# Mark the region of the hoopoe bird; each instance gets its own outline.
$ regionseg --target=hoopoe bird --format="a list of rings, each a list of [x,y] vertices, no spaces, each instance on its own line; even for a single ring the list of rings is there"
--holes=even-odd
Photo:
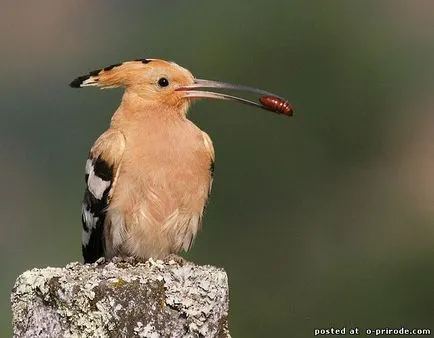
[[[110,126],[96,141],[92,147],[85,168],[86,189],[82,206],[82,251],[85,263],[91,263],[101,257],[130,256],[143,260],[151,258],[160,259],[190,248],[201,225],[203,214],[212,187],[215,154],[212,141],[209,136],[186,117],[193,98],[207,98],[233,100],[287,115],[292,115],[292,109],[288,102],[271,93],[250,87],[194,78],[190,71],[172,62],[156,59],[140,59],[116,64],[93,71],[72,81],[69,86],[76,88],[92,86],[103,88],[125,87],[120,105],[111,118]],[[260,104],[241,98],[222,93],[200,90],[205,88],[213,88],[243,90],[261,95]]]

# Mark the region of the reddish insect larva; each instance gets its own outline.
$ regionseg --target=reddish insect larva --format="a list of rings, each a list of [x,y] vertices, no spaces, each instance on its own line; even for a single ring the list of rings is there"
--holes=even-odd
[[[289,102],[274,96],[262,96],[259,100],[263,107],[267,109],[276,113],[291,116],[293,115],[293,109],[290,103]]]

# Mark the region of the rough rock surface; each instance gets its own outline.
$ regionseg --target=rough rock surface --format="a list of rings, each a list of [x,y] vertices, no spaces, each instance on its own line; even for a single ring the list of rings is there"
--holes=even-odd
[[[63,268],[31,269],[18,277],[11,296],[13,316],[13,329],[15,337],[196,337],[229,337],[227,316],[229,303],[227,275],[224,270],[210,266],[199,266],[189,263],[182,265],[174,261],[166,262],[151,260],[145,263],[131,264],[123,261],[101,262],[84,265],[74,262]]]

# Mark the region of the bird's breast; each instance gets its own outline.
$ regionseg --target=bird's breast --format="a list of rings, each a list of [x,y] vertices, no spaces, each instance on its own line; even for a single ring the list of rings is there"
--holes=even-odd
[[[206,200],[210,177],[210,158],[206,151],[201,132],[198,128],[192,128],[190,124],[182,125],[173,125],[169,128],[144,128],[138,133],[127,134],[125,151],[121,162],[117,194],[119,199],[124,199],[126,204],[138,204],[142,203],[151,196],[157,196],[161,201],[159,208],[163,218],[173,211],[177,207],[186,207],[196,210],[201,209]]]
[[[130,138],[126,135],[126,146],[119,169],[118,181],[115,189],[110,207],[109,214],[122,215],[123,237],[125,238],[124,249],[127,253],[142,257],[159,257],[172,252],[177,252],[182,248],[187,249],[195,236],[200,224],[202,213],[208,197],[211,178],[211,160],[205,144],[202,131],[187,124],[186,128],[163,129],[150,131],[144,131],[141,135],[136,134]]]

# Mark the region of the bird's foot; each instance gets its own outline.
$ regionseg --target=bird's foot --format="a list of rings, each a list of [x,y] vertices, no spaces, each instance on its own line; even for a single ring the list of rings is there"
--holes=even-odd
[[[113,262],[115,264],[123,263],[131,265],[136,265],[139,263],[143,263],[147,261],[134,256],[115,256],[108,260],[109,262]]]
[[[175,254],[170,254],[161,260],[155,260],[151,258],[149,260],[133,256],[116,256],[109,258],[101,258],[95,263],[103,265],[110,263],[119,264],[123,264],[136,265],[140,263],[143,263],[151,261],[151,264],[159,261],[169,265],[173,264],[177,264],[181,266],[187,265],[188,264],[193,264],[182,257]]]
[[[163,259],[163,260],[165,264],[177,264],[181,266],[187,265],[192,263],[188,261],[182,257],[175,254],[170,254]]]

